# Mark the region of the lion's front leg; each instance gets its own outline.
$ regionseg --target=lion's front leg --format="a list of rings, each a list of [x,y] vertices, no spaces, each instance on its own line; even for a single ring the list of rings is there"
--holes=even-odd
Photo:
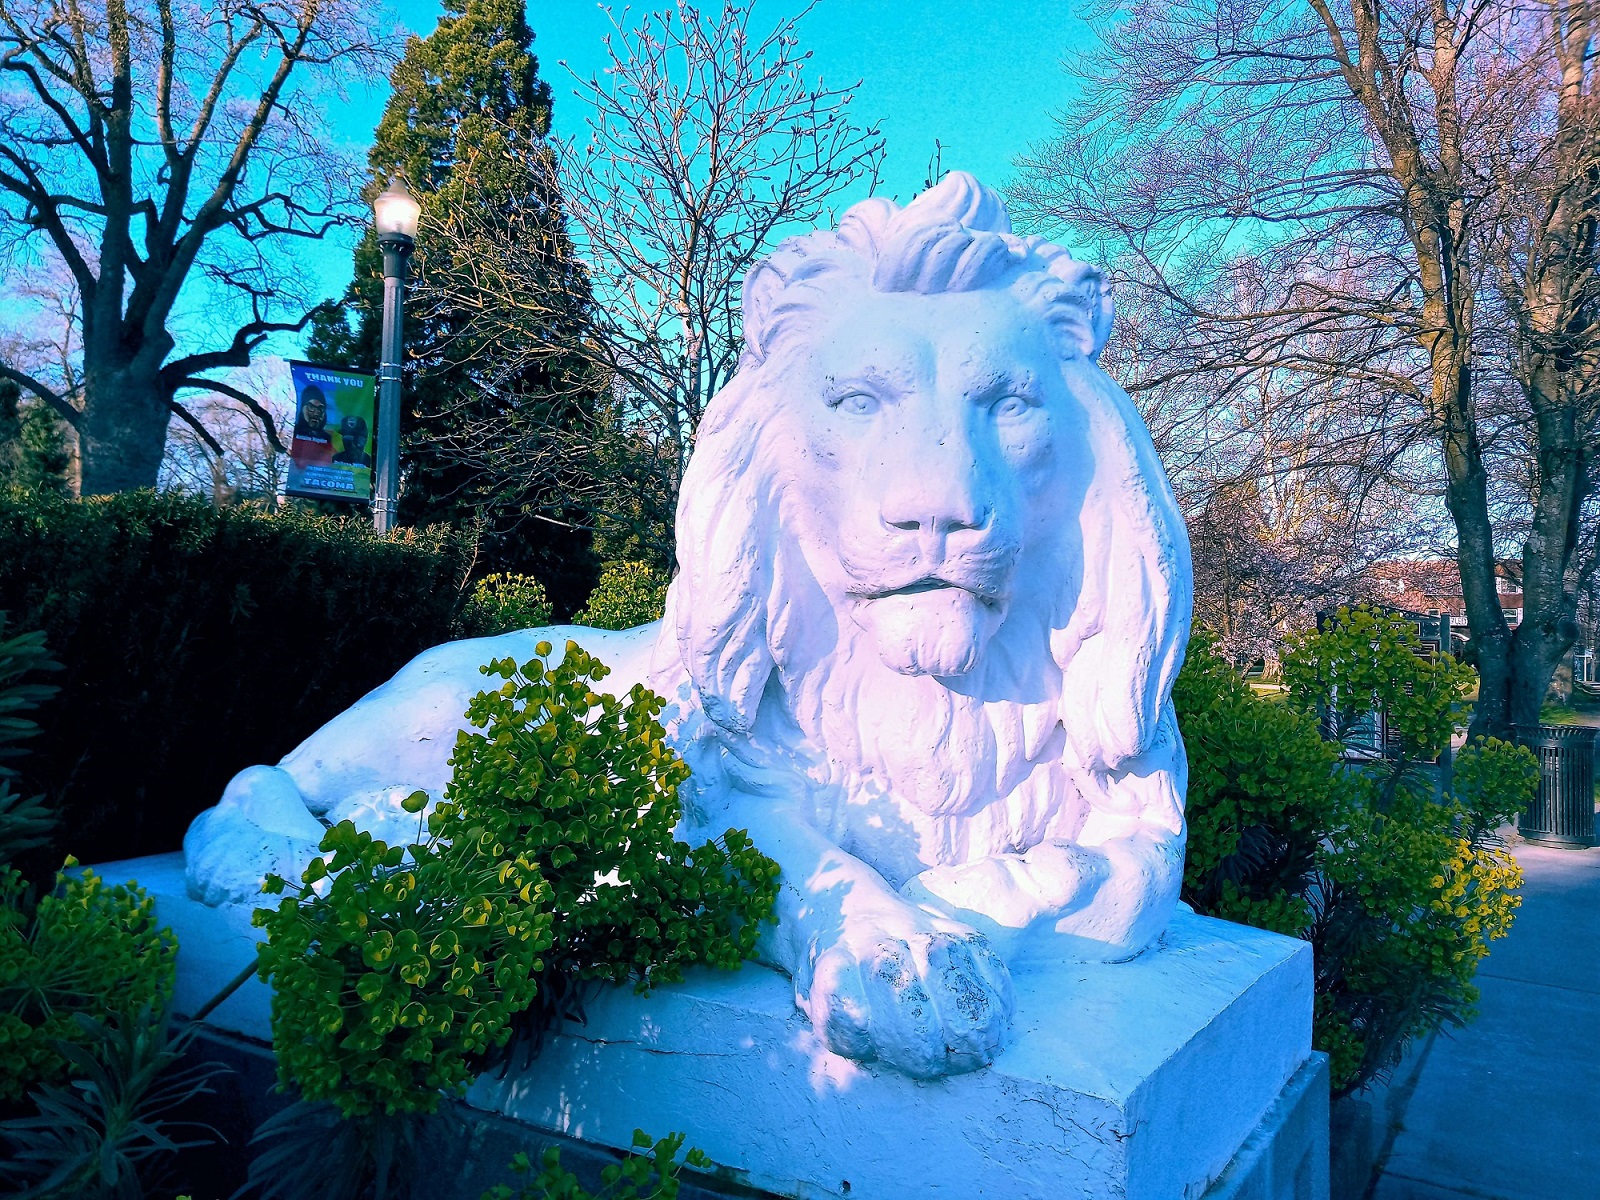
[[[264,878],[271,872],[295,882],[318,853],[324,827],[311,813],[293,778],[279,767],[253,766],[235,775],[217,806],[200,813],[189,827],[184,840],[187,892],[209,906],[258,903]]]
[[[1092,846],[1053,841],[1043,843],[1022,854],[999,855],[956,866],[930,868],[907,882],[901,894],[924,908],[960,920],[983,932],[1009,958],[1042,951],[1096,960],[1118,960],[1136,955],[1158,935],[1169,917],[1181,876],[1184,843],[1171,835],[1136,829]]]
[[[993,1062],[1008,1037],[1015,1003],[1009,973],[984,936],[966,924],[920,908],[898,895],[874,870],[825,839],[792,808],[755,801],[764,811],[739,815],[758,847],[779,863],[782,875],[776,926],[763,941],[761,956],[793,977],[796,1001],[826,1045],[837,1053],[863,1061],[879,1061],[920,1079],[973,1070]]]
[[[1181,802],[1187,774],[1182,745],[1169,714],[1161,735],[1150,749],[1114,772],[1083,779],[1082,785],[1091,810],[1075,840],[1047,840],[1020,854],[1004,854],[926,870],[907,882],[901,893],[922,906],[967,923],[987,934],[1008,957],[1047,947],[1050,953],[1114,961],[1137,955],[1158,936],[1171,916],[1181,886],[1186,834]]]

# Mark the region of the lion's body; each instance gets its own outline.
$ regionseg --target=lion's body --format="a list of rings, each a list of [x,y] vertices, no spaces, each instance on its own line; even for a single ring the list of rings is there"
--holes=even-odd
[[[1111,317],[1098,274],[1047,243],[1013,236],[998,196],[956,173],[905,209],[877,200],[853,207],[836,230],[791,240],[749,274],[744,291],[746,358],[703,418],[679,502],[679,566],[662,623],[619,634],[557,628],[435,648],[271,768],[251,768],[190,832],[190,887],[214,900],[231,896],[263,862],[305,859],[318,816],[347,816],[394,835],[398,800],[418,786],[438,794],[480,662],[571,637],[614,669],[608,687],[646,683],[667,700],[662,722],[693,773],[685,792],[686,820],[714,830],[741,825],[784,871],[776,928],[761,955],[794,977],[797,1001],[832,1048],[924,1076],[977,1068],[997,1054],[1011,1020],[1011,985],[1000,953],[1135,955],[1166,925],[1182,875],[1185,761],[1168,694],[1187,641],[1191,588],[1184,526],[1152,445],[1129,399],[1094,362]]]

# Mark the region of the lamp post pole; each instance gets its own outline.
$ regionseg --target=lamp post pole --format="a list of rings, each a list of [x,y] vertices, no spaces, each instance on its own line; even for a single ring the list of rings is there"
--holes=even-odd
[[[403,304],[408,262],[414,244],[411,238],[392,233],[380,236],[384,267],[384,297],[378,385],[378,430],[374,510],[375,531],[384,536],[392,530],[398,490],[399,418],[401,403],[401,360],[403,352]]]
[[[374,203],[375,220],[384,266],[384,303],[378,379],[377,449],[373,511],[376,533],[386,535],[394,528],[398,491],[399,428],[401,405],[401,364],[403,353],[403,305],[408,262],[413,249],[420,208],[405,186],[403,179],[397,175]]]

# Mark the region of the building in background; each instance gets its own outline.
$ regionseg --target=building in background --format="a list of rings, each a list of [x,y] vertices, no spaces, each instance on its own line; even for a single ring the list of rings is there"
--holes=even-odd
[[[1448,645],[1460,656],[1470,638],[1459,572],[1454,560],[1388,560],[1372,565],[1364,581],[1370,598],[1415,618],[1429,617],[1435,626],[1448,625]],[[1600,683],[1600,655],[1596,648],[1600,638],[1600,608],[1588,594],[1579,601],[1578,637],[1570,656],[1571,677],[1574,683],[1593,685]],[[1508,625],[1515,628],[1523,619],[1523,598],[1520,561],[1503,559],[1496,565],[1496,585],[1501,607]],[[1425,641],[1432,640],[1425,628],[1421,635]]]

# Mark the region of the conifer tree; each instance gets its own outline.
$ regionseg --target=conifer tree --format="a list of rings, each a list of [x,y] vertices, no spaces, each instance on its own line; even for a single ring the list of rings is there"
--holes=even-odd
[[[540,249],[563,309],[554,318],[571,345],[584,335],[588,286],[569,242],[544,138],[551,128],[551,88],[539,76],[524,0],[444,0],[445,12],[431,36],[411,39],[391,78],[393,90],[369,152],[369,197],[382,190],[391,174],[402,170],[423,208],[407,306],[401,435],[401,522],[481,522],[480,569],[532,573],[545,584],[559,614],[580,605],[596,577],[588,537],[547,484],[494,470],[492,448],[480,443],[496,429],[537,429],[567,426],[594,403],[594,389],[577,360],[510,358],[468,331],[469,317],[458,300],[440,302],[428,282],[465,269],[430,232],[442,215],[470,210],[475,222],[526,221],[529,211],[542,214],[543,227],[518,233]],[[326,305],[314,319],[306,353],[317,361],[372,370],[377,366],[382,314],[382,255],[371,231],[353,252],[354,277],[341,303]]]
[[[25,399],[19,386],[11,380],[0,378],[0,487],[10,486],[29,491],[68,494],[71,486],[68,476],[72,459],[66,424],[40,400]]]

